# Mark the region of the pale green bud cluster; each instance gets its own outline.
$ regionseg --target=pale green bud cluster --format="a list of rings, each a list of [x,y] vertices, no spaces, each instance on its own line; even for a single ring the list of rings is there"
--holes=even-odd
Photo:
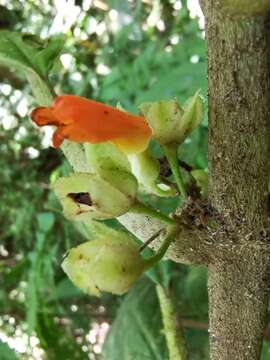
[[[176,194],[174,188],[163,183],[160,177],[160,165],[158,160],[152,156],[149,150],[136,154],[125,155],[116,145],[109,142],[95,144],[85,143],[77,153],[85,156],[85,163],[81,172],[76,172],[68,176],[57,179],[53,184],[53,188],[63,207],[63,213],[68,219],[78,221],[84,224],[85,230],[89,231],[93,236],[87,237],[95,240],[86,242],[70,250],[62,265],[63,268],[73,283],[85,292],[92,295],[100,295],[101,290],[121,295],[126,292],[143,272],[162,258],[175,234],[175,221],[157,213],[155,215],[168,224],[173,227],[166,233],[164,241],[157,253],[150,258],[144,259],[140,254],[138,245],[125,233],[110,229],[95,220],[103,220],[117,217],[135,209],[146,209],[136,199],[139,186],[143,191],[160,196],[171,196]],[[188,99],[182,108],[174,99],[142,104],[140,108],[152,129],[154,139],[162,145],[173,172],[178,167],[177,156],[177,148],[201,121],[203,116],[203,104],[198,92],[192,98]],[[203,192],[205,187],[205,175],[195,171],[193,175]],[[76,156],[72,156],[72,162],[77,166]],[[181,179],[176,177],[178,185],[182,186]],[[154,214],[154,210],[147,210]]]

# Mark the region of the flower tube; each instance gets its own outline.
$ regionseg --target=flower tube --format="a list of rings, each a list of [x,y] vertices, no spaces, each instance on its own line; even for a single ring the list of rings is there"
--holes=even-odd
[[[31,118],[38,126],[53,125],[57,127],[53,135],[52,143],[55,147],[59,147],[65,139],[80,143],[90,143],[95,144],[110,141],[117,145],[124,153],[139,153],[147,148],[152,132],[143,116],[134,115],[95,101],[81,97],[72,95],[63,95],[57,97],[51,106],[47,107],[39,107],[33,110],[31,114]]]

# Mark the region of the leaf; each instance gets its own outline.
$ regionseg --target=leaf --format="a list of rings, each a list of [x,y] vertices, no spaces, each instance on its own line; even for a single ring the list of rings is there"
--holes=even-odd
[[[195,314],[197,314],[201,317],[203,317],[207,314],[208,308],[207,304],[208,302],[207,285],[206,287],[207,279],[207,269],[203,267],[197,266],[189,267],[189,271],[186,280],[186,284],[185,288],[189,303]]]
[[[55,218],[53,214],[49,212],[45,212],[38,214],[37,219],[39,231],[46,233],[50,231],[54,224]]]
[[[26,318],[28,330],[28,333],[31,334],[35,328],[36,326],[37,321],[38,305],[38,296],[36,284],[36,280],[35,269],[31,269],[29,272],[28,279],[28,283],[25,295],[26,295],[26,300],[25,304],[26,308]]]
[[[31,69],[38,72],[35,65],[33,61],[34,56],[36,52],[32,47],[23,42],[21,34],[13,32],[5,31],[0,31],[0,62],[8,66],[13,66],[22,70],[27,70]]]
[[[167,350],[164,336],[162,332],[163,327],[161,317],[158,301],[155,290],[155,285],[146,278],[142,278],[130,291],[122,303],[115,320],[108,335],[103,348],[104,358],[107,360],[116,360],[120,359],[131,360],[163,360],[167,359]]]
[[[130,6],[127,0],[108,0],[108,4],[110,8],[115,9],[119,12],[122,13],[129,14],[130,12]]]
[[[167,260],[162,260],[164,261],[161,261],[145,273],[154,283],[159,284],[166,288],[167,287],[169,286],[169,282],[171,278],[172,272],[172,266],[171,261]]]
[[[0,33],[0,63],[8,67],[11,67],[23,72],[29,82],[37,101],[41,105],[46,106],[50,104],[52,100],[52,92],[47,79],[50,71],[57,59],[62,49],[64,42],[62,36],[56,36],[44,42],[31,35],[27,35],[17,32],[11,32],[3,29]]]
[[[54,294],[54,299],[57,300],[65,299],[74,298],[78,299],[81,295],[82,297],[82,292],[76,287],[72,284],[68,278],[65,278],[59,282],[56,287],[53,296]]]
[[[36,60],[37,64],[41,71],[43,76],[46,77],[51,69],[52,69],[57,59],[63,48],[64,44],[64,37],[61,35],[57,35],[49,39],[46,45],[36,56]]]
[[[82,351],[82,347],[78,342],[77,344],[74,334],[70,333],[70,329],[60,325],[56,325],[53,315],[42,313],[38,314],[38,323],[37,334],[40,340],[42,347],[46,353],[46,358],[52,360],[66,359],[67,360],[85,360],[89,359],[88,354]]]
[[[5,285],[9,285],[8,286],[16,284],[17,285],[23,277],[29,266],[29,261],[27,258],[23,258],[23,259],[17,262],[15,266],[7,269],[6,270],[4,277],[4,279]]]
[[[15,352],[5,343],[0,340],[0,352],[1,360],[16,360],[18,359]]]
[[[261,356],[261,360],[268,360],[270,355],[270,345],[269,341],[265,341],[264,340],[263,345]]]
[[[54,62],[61,52],[63,45],[63,37],[55,36],[57,37],[52,38],[46,43],[39,42],[33,37],[25,36],[18,32],[12,32],[4,30],[0,32],[0,63],[4,64],[4,65],[13,67],[19,70],[26,72],[34,71],[42,78],[46,77]]]
[[[44,247],[45,239],[45,234],[41,232],[36,232],[36,244],[34,250],[28,254],[28,257],[31,262],[31,267],[28,273],[28,283],[25,292],[26,299],[25,303],[26,309],[26,317],[28,329],[28,333],[31,334],[37,325],[37,313],[41,310],[41,306],[39,296],[39,286],[41,274],[41,267]]]

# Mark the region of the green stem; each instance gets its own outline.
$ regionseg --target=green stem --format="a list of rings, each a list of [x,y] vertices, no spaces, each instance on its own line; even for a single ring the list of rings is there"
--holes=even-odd
[[[162,259],[165,254],[171,243],[175,238],[176,232],[177,234],[178,226],[176,225],[171,225],[169,226],[168,226],[166,234],[160,247],[158,251],[152,256],[146,259],[145,260],[145,270],[147,270],[153,266]]]
[[[50,87],[49,83],[45,82],[45,80],[41,79],[35,72],[29,71],[28,75],[27,73],[27,78],[37,101],[40,106],[47,106],[51,105],[52,102],[55,95],[52,88]]]
[[[137,213],[146,215],[159,220],[164,223],[168,225],[171,225],[176,224],[176,221],[161,213],[156,210],[156,209],[149,207],[146,205],[137,200],[133,205],[129,211],[133,213]]]
[[[174,308],[173,310],[173,305],[170,298],[163,287],[157,284],[156,289],[159,300],[162,317],[164,329],[164,333],[166,338],[167,345],[169,353],[169,360],[187,360],[187,351],[184,338],[181,329],[177,329]]]
[[[188,197],[187,196],[187,192],[186,187],[184,183],[180,169],[178,162],[177,151],[178,145],[176,144],[172,144],[168,145],[164,145],[163,148],[173,174],[180,193],[183,197],[184,198]]]

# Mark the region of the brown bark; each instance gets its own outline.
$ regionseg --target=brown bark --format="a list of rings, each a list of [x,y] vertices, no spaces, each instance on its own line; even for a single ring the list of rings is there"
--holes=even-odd
[[[220,11],[219,2],[215,0],[203,0],[206,19],[206,35],[208,59],[209,99],[209,158],[210,178],[209,191],[211,204],[218,216],[220,226],[215,235],[215,241],[220,250],[213,256],[209,265],[209,289],[210,347],[212,360],[255,360],[260,358],[260,353],[269,293],[270,276],[269,269],[270,252],[269,235],[268,198],[267,186],[270,170],[269,162],[270,158],[270,23],[268,15],[249,19],[231,19]]]

